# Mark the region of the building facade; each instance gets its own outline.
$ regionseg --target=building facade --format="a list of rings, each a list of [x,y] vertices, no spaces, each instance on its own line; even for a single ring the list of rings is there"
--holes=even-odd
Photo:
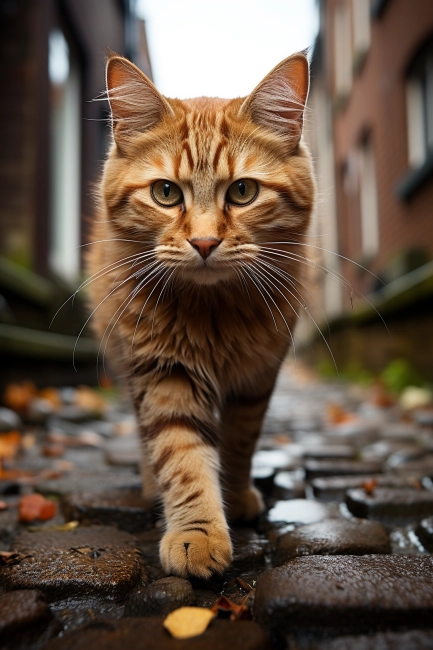
[[[50,335],[49,326],[56,309],[79,283],[83,245],[87,242],[87,225],[93,217],[95,208],[93,189],[99,177],[110,138],[107,102],[98,101],[105,84],[105,60],[109,50],[125,55],[136,63],[151,77],[151,71],[143,21],[136,19],[133,0],[1,0],[0,5],[0,83],[2,90],[0,109],[0,347],[3,371],[7,367],[21,377],[32,375],[32,368],[51,360],[54,367],[60,358],[72,369],[71,347],[85,319],[83,309],[58,315],[50,332],[67,337],[61,340]],[[79,346],[83,357],[94,360],[94,346],[90,340]]]
[[[427,0],[321,0],[320,5],[320,30],[313,56],[308,138],[315,158],[319,192],[315,243],[339,255],[322,252],[322,263],[332,272],[318,280],[321,306],[335,324],[337,357],[349,356],[376,368],[396,356],[407,356],[431,376],[433,363],[433,348],[429,349],[430,360],[416,344],[416,339],[433,328],[432,312],[433,292],[433,3]],[[357,328],[363,338],[369,328],[378,330],[382,326],[383,332],[377,335],[379,352],[373,360],[356,334]],[[379,325],[381,315],[391,330],[390,341],[384,325]],[[335,273],[340,273],[345,281],[335,280]],[[378,309],[380,316],[370,306]]]

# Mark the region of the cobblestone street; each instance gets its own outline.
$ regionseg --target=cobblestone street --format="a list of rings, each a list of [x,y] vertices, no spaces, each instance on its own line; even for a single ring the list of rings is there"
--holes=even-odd
[[[161,512],[142,500],[140,491],[139,445],[133,417],[119,398],[107,402],[90,389],[63,389],[33,398],[20,413],[5,408],[0,410],[2,457],[0,531],[0,629],[1,649],[55,649],[196,648],[257,650],[271,648],[332,650],[415,649],[433,648],[433,410],[421,409],[404,412],[378,388],[367,390],[335,383],[321,383],[306,370],[287,364],[280,378],[254,460],[253,477],[266,499],[267,513],[253,525],[231,528],[236,555],[228,572],[207,582],[164,576],[159,562],[158,545],[162,530]],[[203,634],[186,640],[172,638],[162,624],[171,611],[186,606],[212,608],[221,595],[216,616]],[[39,505],[35,517],[28,509]]]

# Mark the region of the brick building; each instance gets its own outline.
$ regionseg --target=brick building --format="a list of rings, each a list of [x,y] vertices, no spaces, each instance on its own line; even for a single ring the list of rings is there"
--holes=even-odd
[[[338,359],[359,362],[376,369],[398,355],[407,357],[428,376],[433,376],[433,346],[425,343],[433,331],[433,5],[430,0],[321,0],[320,5],[320,31],[313,54],[308,137],[316,163],[319,192],[318,216],[315,227],[316,243],[322,247],[337,252],[341,258],[323,251],[322,260],[331,273],[316,278],[323,310],[330,317],[333,333],[333,349]],[[333,278],[332,271],[343,275],[358,294],[366,295],[369,300],[355,300],[352,316],[352,293]],[[390,337],[370,303],[378,309],[390,329]]]
[[[81,244],[86,241],[86,224],[95,211],[91,187],[97,180],[108,143],[107,102],[91,102],[104,88],[105,55],[109,49],[129,57],[151,76],[144,25],[134,14],[134,0],[27,0],[0,0],[0,85],[2,89],[0,113],[0,350],[3,382],[7,375],[31,376],[43,363],[48,382],[51,367],[55,376],[62,362],[72,370],[71,351],[75,338],[83,322],[83,310],[61,314],[54,323],[52,333],[48,332],[50,321],[62,298],[69,295],[76,286],[81,272]],[[78,356],[94,362],[94,342],[86,339],[78,348]]]

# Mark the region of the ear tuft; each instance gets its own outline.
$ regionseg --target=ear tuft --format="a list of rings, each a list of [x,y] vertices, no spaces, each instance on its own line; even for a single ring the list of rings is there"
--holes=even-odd
[[[286,59],[276,66],[262,81],[245,100],[240,109],[240,113],[249,113],[253,121],[278,135],[293,149],[298,143],[302,133],[305,106],[307,101],[309,85],[309,67],[308,60],[304,53],[298,53]]]
[[[133,63],[118,55],[112,55],[107,62],[106,75],[107,96],[111,106],[114,136],[116,140],[130,136],[135,132],[143,132],[154,127],[162,120],[165,115],[172,113],[172,109],[166,100],[157,90],[154,85]]]

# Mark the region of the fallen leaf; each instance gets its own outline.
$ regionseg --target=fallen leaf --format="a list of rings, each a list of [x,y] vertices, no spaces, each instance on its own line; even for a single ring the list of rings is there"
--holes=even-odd
[[[170,613],[165,619],[163,623],[164,626],[174,638],[181,639],[191,638],[202,634],[207,628],[212,619],[215,617],[215,613],[209,609],[198,607],[182,607]]]
[[[105,412],[107,408],[107,402],[98,392],[86,386],[80,386],[75,390],[74,401],[74,405],[82,409],[91,413],[97,413],[101,414]]]
[[[29,381],[18,384],[10,384],[7,386],[3,395],[3,401],[5,405],[13,410],[21,412],[27,410],[29,404],[33,397],[37,396],[37,390],[33,382]]]
[[[9,505],[4,501],[0,501],[0,511],[4,511],[4,510],[8,509]]]
[[[346,411],[339,405],[335,403],[328,403],[326,409],[327,417],[329,421],[333,424],[339,424],[349,422],[355,418],[354,414],[350,413]]]
[[[230,620],[234,621],[243,618],[249,618],[250,616],[249,608],[245,603],[249,598],[252,589],[251,588],[246,597],[240,605],[234,603],[224,596],[220,596],[216,602],[210,610],[215,613],[213,614],[217,615],[219,611],[226,612],[230,612]]]
[[[21,442],[21,436],[20,432],[16,431],[12,431],[8,433],[0,434],[0,458],[4,459],[7,458],[14,458],[18,452]]]
[[[63,445],[56,443],[57,444],[49,444],[43,446],[41,451],[43,456],[46,457],[56,458],[60,457],[64,455],[65,449]]]
[[[44,498],[42,495],[35,493],[36,494],[25,495],[21,498],[18,505],[19,515],[19,521],[24,522],[29,522],[37,520],[42,521],[46,521],[54,517],[57,512],[57,505],[52,501]]]
[[[0,551],[0,566],[6,566],[16,564],[26,557],[29,557],[24,555],[17,552],[12,552]]]
[[[54,409],[54,410],[58,410],[62,405],[62,400],[59,391],[55,388],[51,387],[47,387],[39,391],[38,396],[50,402]]]
[[[361,487],[363,488],[365,492],[368,496],[372,496],[374,493],[374,491],[378,484],[377,480],[373,479],[369,480],[365,480],[361,482]]]

